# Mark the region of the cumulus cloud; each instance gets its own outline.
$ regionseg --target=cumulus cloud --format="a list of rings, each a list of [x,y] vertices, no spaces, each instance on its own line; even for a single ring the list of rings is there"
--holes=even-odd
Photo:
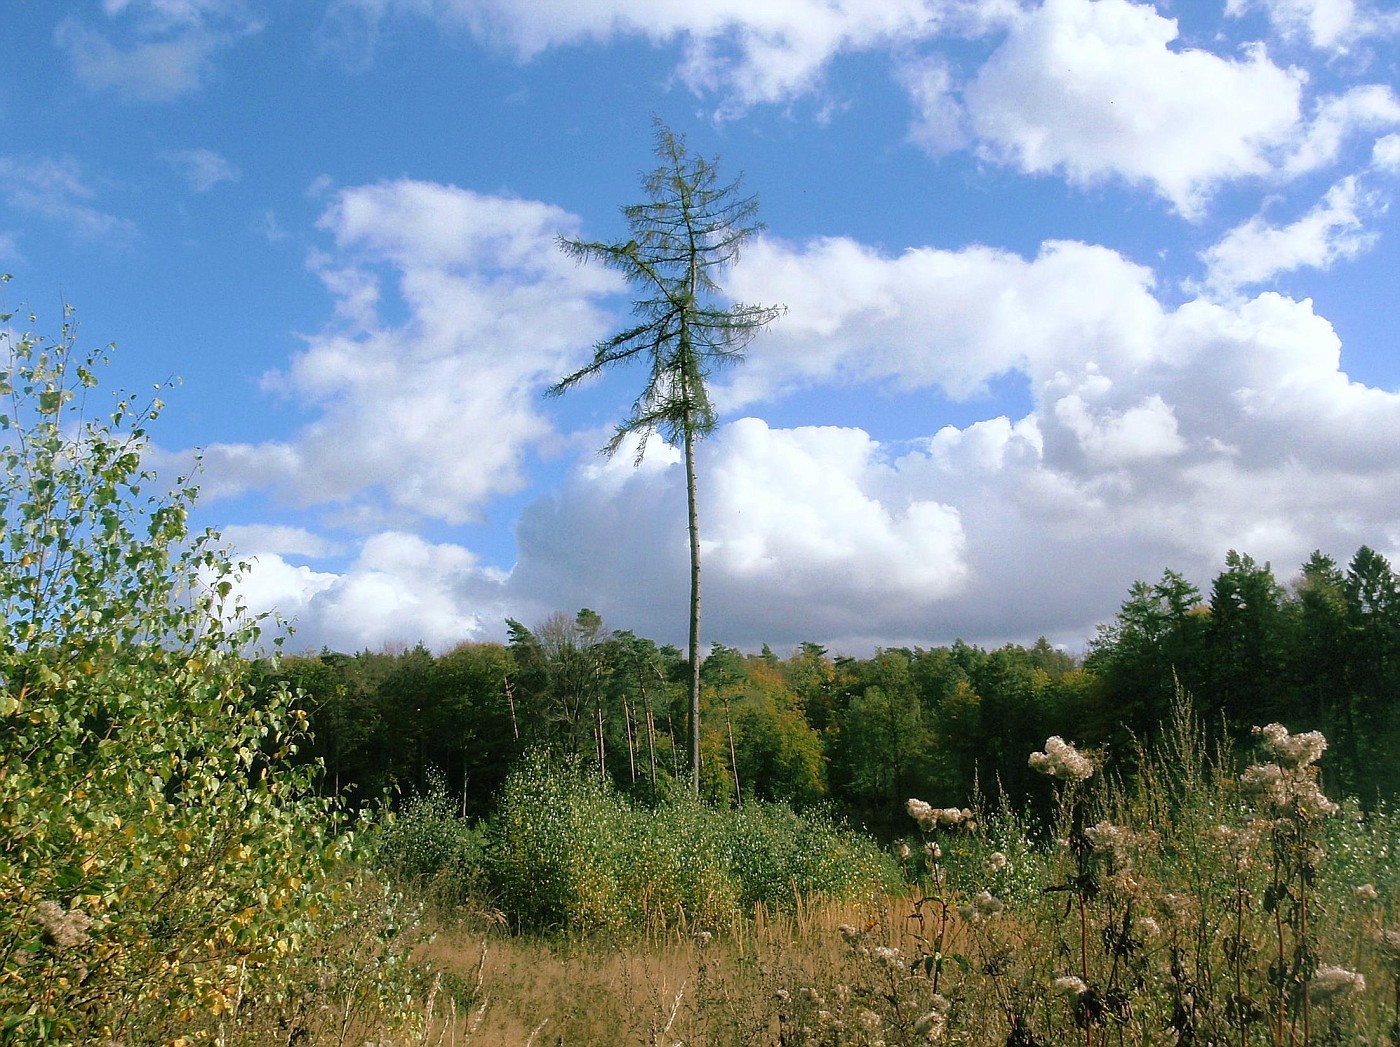
[[[1212,188],[1224,181],[1269,173],[1272,151],[1292,138],[1299,121],[1304,74],[1275,65],[1260,46],[1250,49],[1242,59],[1226,58],[1201,50],[1172,48],[1179,31],[1175,20],[1162,17],[1153,7],[1119,0],[1050,0],[1024,17],[963,92],[969,120],[986,156],[1032,173],[1062,172],[1070,181],[1086,185],[1112,178],[1149,185],[1186,217],[1199,217]]]
[[[1389,86],[1372,84],[1356,86],[1341,94],[1324,98],[1318,103],[1315,116],[1283,165],[1285,175],[1298,175],[1329,166],[1336,161],[1347,138],[1358,133],[1393,127],[1400,123],[1400,100]]]
[[[717,636],[750,638],[768,633],[778,642],[809,635],[855,635],[866,629],[899,628],[940,601],[961,593],[966,581],[965,538],[958,512],[933,497],[911,497],[901,490],[887,451],[862,430],[831,427],[772,429],[760,419],[744,417],[701,446],[701,529],[706,613]],[[520,558],[509,588],[539,604],[552,599],[562,606],[588,604],[616,622],[649,621],[670,640],[682,626],[688,576],[683,469],[677,455],[664,448],[636,470],[621,457],[582,469],[561,493],[529,507],[519,524]]]
[[[814,637],[846,650],[876,642],[1022,637],[1058,630],[1057,638],[1079,643],[1118,604],[1129,582],[1171,565],[1206,578],[1227,548],[1239,547],[1286,570],[1320,545],[1343,554],[1388,532],[1392,504],[1400,492],[1400,395],[1353,382],[1341,368],[1340,339],[1310,305],[1271,292],[1235,304],[1196,300],[1169,310],[1154,298],[1142,268],[1080,246],[1057,251],[1119,272],[1117,289],[1084,280],[1083,269],[1022,260],[1020,275],[988,294],[974,271],[963,295],[981,307],[944,324],[898,316],[912,304],[941,298],[936,275],[897,298],[869,270],[906,264],[861,250],[847,255],[849,295],[825,317],[823,383],[868,382],[864,364],[871,338],[894,343],[879,366],[893,372],[905,360],[920,383],[957,385],[1012,365],[1030,379],[1032,406],[1026,416],[990,418],[905,443],[883,443],[857,428],[777,429],[755,417],[736,420],[701,447],[700,472],[707,636],[738,644],[793,643]],[[519,527],[520,557],[508,590],[566,608],[585,605],[675,643],[684,639],[685,562],[684,483],[679,458],[663,449],[636,472],[624,461],[586,465],[565,489],[527,509]],[[1019,310],[1026,338],[1015,356],[988,354]],[[1043,299],[1022,293],[1032,276],[1045,284]],[[1009,258],[997,258],[1001,274],[1015,274]],[[1042,301],[1067,303],[1042,317]]]
[[[334,551],[333,543],[303,527],[284,525],[251,524],[226,526],[220,532],[221,538],[235,556],[264,554],[293,555],[315,558],[323,557]]]
[[[1285,226],[1272,225],[1258,214],[1226,233],[1222,239],[1199,255],[1206,265],[1205,285],[1219,293],[1229,293],[1246,286],[1266,283],[1277,275],[1306,267],[1325,269],[1339,261],[1354,259],[1373,245],[1379,235],[1367,228],[1366,220],[1384,207],[1379,195],[1365,190],[1355,177],[1348,177],[1332,187],[1318,204],[1297,220]]]
[[[334,0],[326,18],[341,33],[371,41],[385,21],[412,17],[506,47],[525,59],[551,48],[631,37],[683,48],[677,74],[695,93],[721,95],[721,116],[761,103],[785,102],[823,89],[826,69],[839,54],[886,51],[914,109],[909,139],[935,156],[971,146],[982,158],[1036,174],[1057,174],[1080,186],[1116,181],[1148,188],[1189,219],[1199,220],[1217,188],[1239,180],[1292,178],[1334,162],[1350,135],[1395,124],[1400,105],[1388,87],[1366,84],[1321,100],[1305,120],[1306,71],[1277,64],[1260,43],[1248,44],[1232,55],[1179,45],[1178,24],[1151,4],[1125,0],[874,0],[786,0],[758,5],[732,0],[697,4],[674,0],[544,0],[526,5],[510,0]],[[1307,24],[1330,41],[1374,31],[1386,21],[1344,0],[1266,0],[1277,25]],[[986,62],[973,72],[959,68],[970,53],[950,40],[1004,37]],[[1231,0],[1235,14],[1243,13],[1250,0]]]
[[[316,417],[290,440],[257,444],[214,444],[205,450],[206,492],[216,496],[269,487],[290,505],[335,504],[361,518],[409,513],[457,523],[477,518],[485,501],[520,488],[523,457],[552,431],[537,407],[540,389],[574,364],[580,351],[603,332],[607,318],[592,301],[617,287],[610,272],[574,266],[556,249],[555,235],[576,231],[577,218],[549,204],[486,195],[430,183],[401,180],[339,191],[320,221],[336,249],[313,257],[313,265],[336,300],[338,321],[310,338],[288,368],[265,377],[267,389],[316,410]],[[386,304],[405,315],[400,323],[379,314]],[[395,280],[396,299],[386,303],[385,275]]]
[[[1356,0],[1226,0],[1226,15],[1238,17],[1251,10],[1262,10],[1275,30],[1285,40],[1302,39],[1315,48],[1336,53],[1346,53],[1359,40],[1368,36],[1393,32],[1400,27],[1400,19],[1396,14]]]
[[[1064,326],[1030,364],[1032,407],[1021,418],[995,417],[903,442],[882,442],[861,429],[815,426],[782,430],[756,417],[738,418],[699,446],[705,637],[746,646],[816,639],[847,652],[898,642],[1031,640],[1039,633],[1077,644],[1118,604],[1129,582],[1171,565],[1205,579],[1228,547],[1241,548],[1286,570],[1318,546],[1344,554],[1386,530],[1400,486],[1400,395],[1352,382],[1341,368],[1340,341],[1310,304],[1269,293],[1231,305],[1199,300],[1158,312],[1141,345],[1126,342],[1117,298],[1096,294],[1103,336],[1092,351]],[[389,531],[371,536],[344,569],[297,566],[291,549],[315,547],[306,535],[275,530],[243,538],[238,547],[264,546],[244,594],[255,608],[275,603],[301,620],[297,643],[352,649],[420,638],[440,649],[465,639],[499,638],[506,615],[532,623],[556,609],[595,608],[612,624],[683,645],[687,575],[684,472],[676,449],[655,442],[639,469],[628,456],[582,458],[563,487],[527,507],[518,523],[519,560],[509,574],[487,569],[468,550]],[[914,335],[926,355],[955,354],[972,345],[925,326]],[[1083,290],[1066,271],[1061,296]],[[1138,268],[1120,261],[1128,280],[1142,280]]]
[[[1373,147],[1372,160],[1372,165],[1375,169],[1389,173],[1400,173],[1400,134],[1390,134],[1376,141]]]
[[[196,90],[210,78],[217,53],[261,29],[261,24],[248,10],[244,0],[105,0],[102,6],[107,19],[97,27],[74,15],[63,20],[55,30],[54,43],[67,57],[78,80],[92,91],[111,91],[130,100],[148,102],[168,101]]]
[[[965,112],[957,94],[955,75],[949,62],[938,58],[927,58],[908,62],[900,68],[900,78],[913,103],[916,114],[909,135],[909,140],[932,155],[938,156],[966,146],[971,142],[965,126]]]
[[[382,532],[365,539],[353,561],[343,569],[319,571],[289,562],[281,553],[258,550],[252,535],[243,535],[252,564],[238,583],[238,594],[252,612],[275,610],[295,628],[291,649],[378,650],[387,643],[422,643],[437,651],[499,631],[504,608],[498,595],[505,576],[481,565],[471,552],[454,544],[432,544],[417,536],[401,532]]]
[[[1032,260],[1005,250],[976,246],[954,251],[915,247],[892,257],[848,238],[821,238],[798,246],[767,238],[752,245],[732,275],[730,287],[740,300],[784,302],[790,310],[751,350],[744,366],[727,377],[720,400],[732,409],[810,385],[834,382],[884,382],[903,390],[935,387],[960,400],[977,395],[991,379],[1014,370],[1039,375],[1106,353],[1129,356],[1150,354],[1162,311],[1152,293],[1154,274],[1106,248],[1074,242],[1051,241]]]

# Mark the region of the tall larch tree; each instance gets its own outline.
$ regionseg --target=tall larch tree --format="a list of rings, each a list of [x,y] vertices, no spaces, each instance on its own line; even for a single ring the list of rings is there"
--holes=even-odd
[[[757,220],[757,198],[740,194],[741,180],[721,183],[715,163],[687,152],[684,139],[657,120],[655,153],[660,165],[642,180],[645,201],[622,208],[631,236],[624,242],[559,239],[561,249],[580,263],[596,262],[620,271],[638,292],[631,309],[636,322],[596,345],[592,361],[550,387],[549,395],[559,395],[613,366],[639,360],[647,366],[647,383],[601,453],[611,457],[629,437],[636,436],[636,462],[641,463],[650,434],[659,431],[665,442],[682,450],[686,479],[690,565],[689,673],[690,677],[692,790],[699,792],[700,690],[700,559],[694,443],[715,431],[717,420],[707,385],[716,368],[739,361],[754,335],[782,313],[782,307],[715,303],[720,294],[718,277],[735,262],[743,245],[763,227]]]

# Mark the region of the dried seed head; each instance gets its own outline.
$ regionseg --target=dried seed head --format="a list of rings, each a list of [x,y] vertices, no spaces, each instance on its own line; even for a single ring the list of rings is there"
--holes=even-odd
[[[1084,981],[1078,977],[1070,975],[1057,978],[1052,982],[1055,989],[1074,1000],[1078,999],[1088,992],[1088,988]]]
[[[40,925],[42,941],[56,951],[76,948],[87,943],[89,939],[88,931],[92,923],[92,919],[82,912],[65,910],[54,901],[42,901],[36,907],[32,918]]]
[[[959,907],[958,911],[961,918],[966,921],[975,923],[987,918],[998,915],[1005,910],[1005,903],[993,896],[989,891],[983,890],[974,895],[968,904]]]
[[[912,798],[906,802],[906,810],[924,832],[931,832],[941,828],[964,828],[975,832],[976,824],[971,809],[953,807],[938,809],[921,800]]]
[[[1066,742],[1059,736],[1052,736],[1046,740],[1046,750],[1032,753],[1029,759],[1029,767],[1050,777],[1072,782],[1084,781],[1093,775],[1094,769],[1093,762],[1087,757],[1079,753],[1073,744]]]
[[[874,949],[872,955],[884,966],[891,969],[899,968],[902,964],[900,952],[897,948],[881,946]]]
[[[1284,726],[1278,723],[1272,723],[1263,727],[1254,727],[1254,733],[1262,737],[1265,748],[1275,760],[1289,768],[1299,768],[1308,766],[1320,759],[1327,746],[1325,738],[1320,732],[1313,731],[1291,736]]]

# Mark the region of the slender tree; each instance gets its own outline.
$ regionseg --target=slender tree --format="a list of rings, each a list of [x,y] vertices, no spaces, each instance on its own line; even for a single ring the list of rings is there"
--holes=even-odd
[[[735,261],[744,243],[763,227],[757,220],[757,198],[740,194],[740,180],[721,184],[715,163],[687,153],[684,139],[657,120],[655,153],[660,165],[642,179],[645,201],[622,208],[631,236],[624,243],[560,239],[561,250],[581,263],[596,262],[620,271],[638,292],[631,309],[637,322],[596,345],[593,360],[548,389],[554,396],[613,366],[639,360],[647,365],[649,379],[602,453],[611,457],[629,437],[636,436],[636,460],[640,464],[650,435],[658,430],[667,443],[681,448],[685,465],[690,556],[689,668],[690,672],[692,791],[699,792],[700,686],[700,565],[694,444],[714,431],[718,422],[706,383],[716,368],[739,360],[753,336],[782,312],[782,307],[716,303],[719,275]]]

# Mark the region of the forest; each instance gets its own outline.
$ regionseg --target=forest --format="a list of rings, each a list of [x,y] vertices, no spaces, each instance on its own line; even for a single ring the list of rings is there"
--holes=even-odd
[[[946,806],[971,803],[974,788],[1017,806],[1046,803],[1048,790],[1023,756],[1054,734],[1103,752],[1109,766],[1131,772],[1136,739],[1147,739],[1169,716],[1177,688],[1193,695],[1207,731],[1241,741],[1263,721],[1320,729],[1331,742],[1324,783],[1368,806],[1396,797],[1400,773],[1389,758],[1400,734],[1400,579],[1384,557],[1363,546],[1343,567],[1320,551],[1282,582],[1267,565],[1233,550],[1205,593],[1170,568],[1156,581],[1134,583],[1115,618],[1101,627],[1081,659],[1046,643],[986,650],[960,642],[942,647],[881,649],[869,658],[845,657],[808,642],[781,658],[768,648],[750,654],[715,643],[702,663],[702,793],[709,802],[735,804],[754,799],[830,808],[885,837],[902,830],[901,805],[912,794]],[[315,742],[306,752],[326,767],[325,788],[362,804],[422,795],[432,774],[464,815],[482,817],[520,754],[537,747],[575,758],[638,799],[665,798],[683,789],[688,775],[686,661],[681,651],[608,626],[586,608],[527,627],[511,620],[507,645],[469,643],[437,656],[425,649],[292,656],[256,667],[268,684],[284,684],[303,692]]]

